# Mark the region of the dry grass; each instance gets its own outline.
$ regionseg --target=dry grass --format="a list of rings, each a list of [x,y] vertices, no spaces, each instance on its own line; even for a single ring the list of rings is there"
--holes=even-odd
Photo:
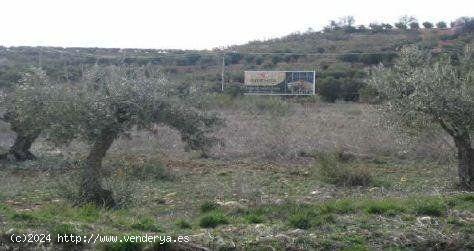
[[[282,117],[270,114],[253,114],[242,109],[220,110],[219,114],[227,120],[227,127],[218,132],[218,136],[224,139],[225,147],[216,149],[215,156],[219,158],[230,159],[248,157],[256,159],[273,160],[295,159],[302,153],[348,151],[360,157],[372,158],[376,156],[389,156],[401,158],[427,158],[439,160],[451,158],[452,146],[449,140],[438,134],[426,134],[416,140],[409,139],[391,131],[379,124],[380,120],[375,107],[365,104],[343,103],[330,104],[324,103],[313,104],[295,105],[291,112]]]
[[[392,157],[399,159],[413,159],[420,158],[438,161],[452,159],[454,151],[451,141],[446,135],[441,135],[437,132],[426,133],[417,139],[410,139],[387,129],[380,125],[380,119],[375,107],[367,104],[347,103],[334,103],[290,104],[291,109],[282,116],[272,112],[252,112],[247,105],[237,102],[228,107],[213,110],[226,119],[226,126],[215,134],[223,140],[224,145],[218,146],[212,151],[212,157],[225,160],[248,159],[267,161],[272,160],[284,161],[289,160],[300,160],[299,156],[316,152],[331,152],[342,151],[351,153],[361,158]],[[194,155],[183,152],[184,145],[181,141],[177,132],[167,127],[159,127],[155,134],[137,131],[131,132],[130,137],[123,137],[115,142],[110,152],[120,154],[124,153],[165,156],[174,159],[188,159]],[[8,125],[0,123],[0,148],[8,148],[15,136],[8,130]],[[85,145],[76,142],[61,150],[62,155],[81,155],[85,154]],[[40,154],[53,154],[58,153],[58,149],[53,148],[41,141],[33,145],[33,152]]]

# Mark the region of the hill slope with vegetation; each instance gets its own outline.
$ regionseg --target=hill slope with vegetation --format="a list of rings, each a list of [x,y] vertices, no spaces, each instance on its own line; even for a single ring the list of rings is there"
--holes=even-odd
[[[155,65],[170,78],[181,84],[183,91],[191,89],[212,92],[220,91],[222,63],[222,57],[225,57],[225,74],[224,79],[228,90],[235,92],[239,84],[243,83],[243,70],[317,70],[317,90],[328,102],[340,99],[355,101],[359,99],[361,94],[367,99],[371,92],[365,89],[366,68],[380,63],[390,65],[401,47],[408,44],[416,44],[420,47],[437,53],[462,51],[466,44],[472,44],[473,18],[461,18],[451,24],[452,28],[447,28],[446,23],[442,22],[438,23],[436,28],[429,22],[423,23],[424,28],[420,28],[417,22],[407,17],[402,18],[400,22],[393,25],[372,23],[367,27],[362,25],[355,27],[349,16],[338,22],[332,21],[323,31],[317,32],[310,30],[303,33],[295,33],[284,37],[262,41],[253,41],[246,44],[211,50],[177,50],[78,48],[44,47],[0,47],[0,87],[7,87],[17,82],[23,70],[30,65],[40,66],[54,79],[61,81],[79,81],[83,75],[84,69],[96,64],[103,65]]]

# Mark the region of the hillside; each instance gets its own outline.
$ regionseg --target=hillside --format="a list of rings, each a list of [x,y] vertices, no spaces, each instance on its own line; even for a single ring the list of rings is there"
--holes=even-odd
[[[390,64],[397,55],[398,49],[403,45],[414,44],[437,53],[445,51],[460,51],[466,44],[472,43],[473,31],[454,27],[445,29],[419,29],[413,30],[385,29],[379,30],[363,28],[341,29],[319,32],[294,33],[284,37],[265,41],[255,41],[222,49],[194,51],[186,50],[119,49],[91,48],[29,47],[0,47],[0,87],[7,87],[17,82],[22,71],[27,67],[32,65],[42,67],[51,76],[59,81],[76,81],[80,79],[84,69],[94,64],[105,65],[109,64],[152,65],[157,67],[170,78],[186,87],[197,86],[206,92],[220,91],[222,56],[225,55],[225,82],[228,84],[243,83],[243,70],[316,70],[318,79],[317,89],[329,102],[337,99],[358,100],[361,90],[365,85],[363,81],[366,75],[366,68],[381,63]]]

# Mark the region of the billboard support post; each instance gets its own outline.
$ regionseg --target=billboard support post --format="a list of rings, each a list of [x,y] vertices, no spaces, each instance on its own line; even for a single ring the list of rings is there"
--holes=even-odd
[[[224,92],[224,79],[225,63],[225,53],[223,53],[222,56],[222,62],[221,77],[221,92]]]
[[[316,91],[315,88],[316,90],[315,86],[316,76],[316,72],[317,71],[313,70],[313,95],[317,94],[316,93]]]

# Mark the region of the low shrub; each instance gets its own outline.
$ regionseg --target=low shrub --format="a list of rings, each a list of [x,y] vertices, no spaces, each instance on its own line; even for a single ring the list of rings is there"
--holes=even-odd
[[[216,211],[214,211],[209,213],[208,214],[201,217],[199,221],[199,226],[200,226],[204,228],[213,228],[219,225],[222,225],[230,223],[227,217],[224,213]]]
[[[380,214],[392,216],[406,211],[406,208],[403,207],[399,201],[383,200],[378,201],[374,200],[372,201],[368,201],[363,203],[364,210],[366,213],[373,214]]]
[[[254,224],[263,223],[264,221],[264,217],[262,215],[256,214],[249,214],[245,216],[245,220],[249,223]]]
[[[141,180],[173,180],[174,177],[170,170],[162,163],[158,160],[152,160],[154,161],[149,161],[129,163],[124,169],[125,175],[131,178],[135,178]]]
[[[416,200],[414,203],[414,212],[419,215],[441,216],[445,213],[447,209],[447,205],[446,204],[443,200],[442,198],[427,198],[429,199]]]
[[[335,221],[334,215],[322,212],[319,208],[315,207],[300,207],[295,210],[289,217],[289,224],[295,228],[304,229],[308,229],[314,226],[325,225],[323,224],[331,223]]]
[[[200,207],[200,211],[203,213],[209,212],[220,208],[220,205],[213,201],[206,201],[202,203]]]
[[[160,232],[161,230],[161,229],[156,223],[153,219],[149,218],[142,218],[136,222],[132,224],[131,223],[131,228],[134,229],[144,231]]]
[[[376,89],[370,86],[364,86],[364,87],[360,89],[359,100],[362,102],[373,104],[376,104],[380,103],[383,99],[384,98],[380,95]]]
[[[183,219],[181,219],[177,221],[176,224],[180,229],[188,229],[192,228],[191,222],[190,224],[188,221],[187,221]]]
[[[35,216],[30,213],[24,212],[16,212],[18,213],[14,213],[9,217],[13,220],[18,221],[33,221],[37,219]]]
[[[323,181],[332,184],[340,186],[368,186],[372,184],[373,180],[372,175],[366,167],[357,165],[353,165],[341,162],[338,157],[333,154],[327,154],[325,155],[321,155],[318,159],[319,161],[317,170],[320,177]]]
[[[304,212],[297,212],[290,217],[289,220],[290,225],[296,228],[303,229],[309,229],[312,225],[312,218],[308,213]]]

